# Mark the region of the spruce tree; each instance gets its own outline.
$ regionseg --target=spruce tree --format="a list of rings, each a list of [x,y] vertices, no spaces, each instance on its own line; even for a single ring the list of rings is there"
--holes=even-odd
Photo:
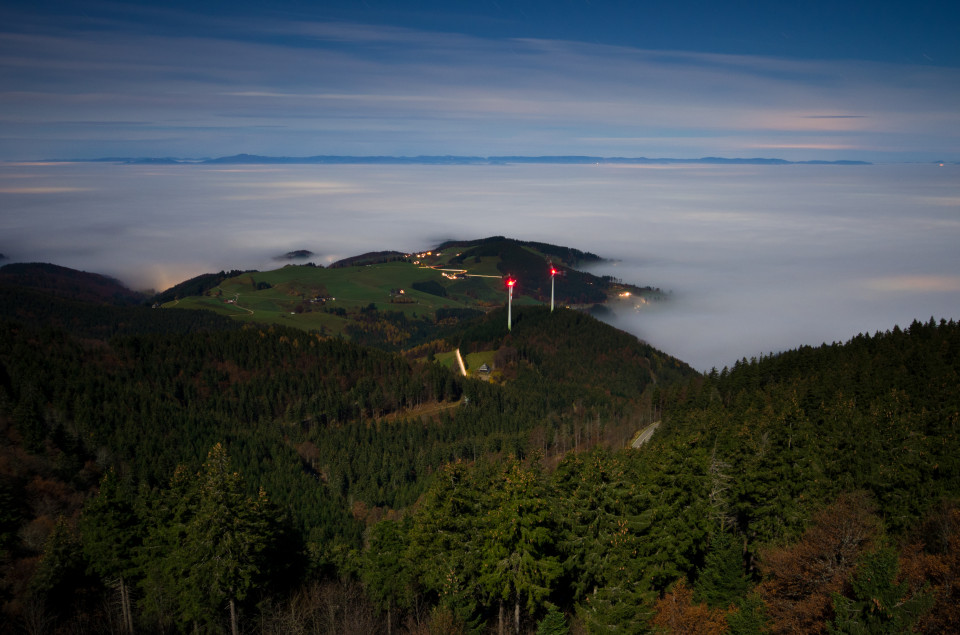
[[[202,468],[195,478],[189,479],[183,469],[178,470],[154,511],[154,524],[142,551],[146,566],[145,587],[148,605],[161,612],[174,608],[180,626],[216,623],[219,612],[224,605],[228,606],[231,632],[238,633],[237,604],[256,588],[264,568],[263,555],[275,535],[269,502],[263,489],[254,498],[246,495],[240,473],[233,471],[226,449],[219,442],[210,451]]]
[[[897,552],[890,547],[883,547],[863,555],[851,580],[851,598],[835,593],[833,599],[835,617],[829,628],[832,633],[872,634],[885,633],[904,633],[912,630],[912,626],[932,604],[932,597],[925,593],[911,593],[907,582],[897,582],[899,568]]]
[[[742,545],[738,538],[725,531],[719,531],[712,536],[709,552],[706,555],[703,567],[700,571],[694,586],[694,596],[697,601],[704,602],[712,608],[726,608],[745,595],[750,586],[744,572]]]
[[[482,584],[492,597],[501,603],[508,602],[513,604],[513,630],[519,634],[521,611],[524,607],[529,614],[535,614],[546,597],[551,593],[553,582],[560,576],[561,568],[555,550],[554,541],[556,522],[547,501],[543,474],[538,464],[527,470],[517,459],[511,459],[501,471],[492,491],[493,506],[487,517],[482,546]]]
[[[119,595],[124,627],[131,634],[134,629],[129,584],[129,580],[137,571],[134,554],[142,539],[142,526],[134,508],[133,494],[112,468],[102,477],[98,495],[86,504],[80,518],[80,528],[84,552],[89,560],[91,569],[107,582],[116,584]]]
[[[183,555],[192,563],[191,574],[184,582],[181,598],[184,607],[193,619],[202,619],[224,603],[229,605],[231,630],[234,635],[238,632],[236,603],[244,599],[255,586],[262,566],[260,555],[267,547],[272,537],[272,528],[267,514],[268,500],[262,488],[255,499],[245,495],[240,474],[232,470],[228,454],[220,443],[213,447],[199,475],[199,496],[193,516],[187,525]]]

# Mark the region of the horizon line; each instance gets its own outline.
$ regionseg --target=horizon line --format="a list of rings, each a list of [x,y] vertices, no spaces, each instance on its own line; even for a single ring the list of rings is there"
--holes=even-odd
[[[226,156],[185,158],[181,157],[169,157],[119,156],[92,158],[51,158],[31,160],[3,160],[4,163],[32,162],[67,163],[177,164],[186,165],[247,164],[424,164],[441,165],[446,164],[467,165],[471,164],[488,165],[517,163],[524,164],[660,164],[703,164],[826,165],[874,165],[871,161],[850,159],[832,160],[825,159],[791,160],[774,157],[729,157],[707,156],[698,158],[601,156],[597,155],[496,155],[487,156],[443,154],[439,155],[327,155],[295,156],[240,153]],[[949,163],[944,161],[932,160],[907,163]]]

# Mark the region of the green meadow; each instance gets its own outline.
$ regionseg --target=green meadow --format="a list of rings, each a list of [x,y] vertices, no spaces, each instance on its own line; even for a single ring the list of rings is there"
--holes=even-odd
[[[372,265],[337,268],[290,265],[271,271],[245,273],[226,280],[201,296],[192,296],[164,304],[165,308],[203,308],[244,321],[281,324],[339,334],[349,321],[344,314],[355,315],[372,304],[380,311],[400,311],[411,317],[435,316],[437,309],[473,308],[503,304],[507,299],[500,277],[469,277],[455,280],[445,277],[442,271],[409,262],[392,262]],[[413,284],[433,282],[436,290],[442,289],[446,296],[416,290]],[[536,301],[517,297],[514,302],[529,304]],[[495,272],[495,262],[486,267]]]

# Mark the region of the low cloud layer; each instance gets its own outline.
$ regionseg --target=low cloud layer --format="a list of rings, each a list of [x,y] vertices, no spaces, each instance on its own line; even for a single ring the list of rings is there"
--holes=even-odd
[[[739,359],[807,344],[816,345],[930,318],[960,318],[960,203],[957,166],[913,165],[867,166],[382,166],[127,166],[104,164],[0,165],[0,251],[15,261],[47,261],[115,276],[134,286],[162,289],[199,273],[236,268],[275,268],[274,256],[298,249],[313,251],[319,264],[372,250],[429,248],[445,238],[473,239],[498,234],[571,246],[613,259],[599,271],[672,292],[672,300],[654,308],[620,307],[614,323],[702,370],[730,365]]]

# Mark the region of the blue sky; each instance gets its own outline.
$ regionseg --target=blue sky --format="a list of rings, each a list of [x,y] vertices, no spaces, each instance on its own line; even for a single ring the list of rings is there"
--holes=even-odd
[[[575,154],[690,158],[708,156],[887,161],[960,161],[960,2],[630,2],[577,0],[440,2],[333,1],[105,3],[93,2],[7,2],[0,10],[0,160],[142,156],[208,157],[242,153],[277,155],[546,155]]]

